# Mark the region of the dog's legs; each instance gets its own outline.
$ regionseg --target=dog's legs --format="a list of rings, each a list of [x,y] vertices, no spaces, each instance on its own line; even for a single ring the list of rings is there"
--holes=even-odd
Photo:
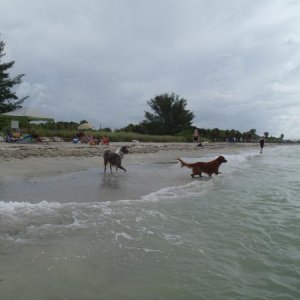
[[[199,175],[199,177],[202,177],[202,173],[197,174],[193,173],[192,172],[191,176],[193,179],[195,175]]]
[[[112,165],[110,163],[110,170],[112,174]]]
[[[121,169],[125,171],[123,172],[126,172],[126,169],[124,167],[120,166],[117,167]]]
[[[106,173],[106,169],[107,163],[105,160],[104,165],[104,173]]]

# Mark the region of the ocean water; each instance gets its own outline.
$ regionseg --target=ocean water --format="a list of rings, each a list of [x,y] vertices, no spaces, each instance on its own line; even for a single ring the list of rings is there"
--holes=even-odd
[[[221,175],[193,179],[189,177],[190,170],[181,167],[175,161],[126,165],[128,174],[120,172],[104,175],[102,170],[96,168],[62,176],[40,179],[28,179],[0,178],[0,300],[39,300],[160,299],[300,299],[300,146],[295,146],[265,147],[263,155],[257,150],[242,151],[226,156],[228,162],[220,167]],[[208,161],[213,155],[205,157]]]

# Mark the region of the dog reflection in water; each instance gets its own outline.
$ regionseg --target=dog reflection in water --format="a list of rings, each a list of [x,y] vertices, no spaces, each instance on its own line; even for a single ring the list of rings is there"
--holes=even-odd
[[[124,157],[124,155],[129,153],[128,146],[123,146],[119,148],[114,152],[110,151],[112,150],[107,150],[105,151],[103,156],[104,162],[104,172],[106,172],[106,168],[108,163],[110,166],[111,174],[112,172],[112,166],[115,166],[117,171],[118,167],[126,172],[126,170],[122,165],[122,160]]]

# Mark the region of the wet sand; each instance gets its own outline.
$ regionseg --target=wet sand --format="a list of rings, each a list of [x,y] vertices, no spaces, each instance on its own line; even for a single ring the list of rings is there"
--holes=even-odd
[[[233,144],[210,144],[203,147],[197,147],[192,144],[175,144],[171,143],[165,144],[144,143],[130,144],[130,154],[126,155],[123,161],[123,165],[127,170],[127,174],[121,170],[104,173],[102,154],[107,149],[115,150],[123,143],[113,143],[109,147],[84,145],[76,145],[69,143],[37,144],[22,145],[1,143],[0,148],[0,178],[1,200],[6,202],[10,201],[38,203],[42,201],[66,203],[75,202],[92,202],[137,199],[165,187],[183,185],[191,182],[190,169],[180,167],[176,157],[182,157],[206,161],[219,155],[224,155],[257,147],[257,145]]]
[[[113,143],[109,146],[92,146],[85,144],[76,144],[61,142],[53,142],[37,144],[11,144],[2,142],[0,145],[0,176],[42,177],[58,175],[88,169],[93,167],[103,169],[103,161],[102,156],[105,150],[109,149],[114,150],[125,144],[123,143]],[[176,157],[197,157],[201,158],[210,154],[223,155],[251,148],[258,148],[258,144],[245,144],[213,143],[198,147],[191,143],[126,143],[130,148],[130,154],[125,156],[124,165],[132,163],[147,162],[165,162],[176,161]]]

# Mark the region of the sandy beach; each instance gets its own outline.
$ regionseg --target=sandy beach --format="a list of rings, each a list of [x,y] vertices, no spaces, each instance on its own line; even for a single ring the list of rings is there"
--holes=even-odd
[[[91,146],[87,144],[76,144],[65,142],[48,142],[36,144],[14,144],[1,142],[0,145],[0,176],[43,177],[83,170],[94,167],[103,169],[103,163],[102,156],[105,150],[109,149],[114,150],[125,144],[130,146],[130,153],[124,161],[124,165],[134,163],[147,161],[149,162],[154,161],[174,162],[177,157],[202,157],[210,154],[223,155],[240,151],[243,149],[258,148],[258,144],[228,143],[215,143],[207,144],[202,147],[198,147],[191,143],[112,143],[108,146]]]

